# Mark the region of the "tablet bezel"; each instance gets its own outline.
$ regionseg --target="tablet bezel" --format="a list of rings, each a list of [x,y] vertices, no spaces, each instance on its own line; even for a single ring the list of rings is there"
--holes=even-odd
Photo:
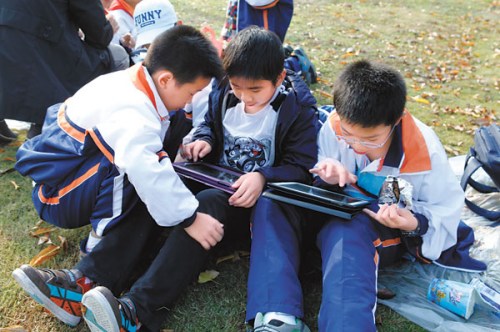
[[[273,182],[268,184],[268,186],[273,189],[289,194],[299,198],[303,198],[333,207],[337,207],[342,209],[359,210],[369,205],[369,201],[353,197],[339,193],[326,190],[326,189],[316,187],[296,182]],[[342,201],[331,197],[332,195],[342,199]],[[329,196],[320,196],[323,193]],[[343,201],[347,198],[350,202]],[[311,190],[314,190],[315,194],[311,193]]]
[[[204,184],[224,191],[230,193],[234,193],[235,189],[232,188],[232,184],[244,173],[234,169],[230,169],[225,167],[204,162],[178,162],[172,164],[177,173],[182,176]],[[213,175],[213,170],[222,175],[219,177]],[[210,172],[203,172],[203,168],[210,169]],[[232,178],[232,181],[228,181],[226,177]],[[199,168],[195,170],[193,167]]]

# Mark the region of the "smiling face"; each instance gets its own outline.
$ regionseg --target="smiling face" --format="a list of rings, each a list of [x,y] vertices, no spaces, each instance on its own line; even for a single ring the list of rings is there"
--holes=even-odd
[[[231,87],[236,97],[245,104],[245,113],[252,114],[256,113],[265,107],[270,101],[276,91],[277,87],[281,85],[286,74],[284,70],[274,84],[269,80],[257,80],[240,77],[232,77],[229,79]]]
[[[159,95],[166,108],[170,111],[174,111],[183,108],[186,104],[191,102],[194,94],[200,91],[209,84],[210,78],[200,76],[191,82],[180,84],[175,78],[171,72],[167,70],[162,70],[153,74],[152,77]]]

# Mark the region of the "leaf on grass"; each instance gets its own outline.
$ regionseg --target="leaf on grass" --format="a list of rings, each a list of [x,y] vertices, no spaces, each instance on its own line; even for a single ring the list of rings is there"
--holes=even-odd
[[[419,97],[412,97],[411,99],[414,101],[425,104],[428,104],[426,105],[431,104],[429,103],[431,102],[426,99]]]
[[[58,254],[61,248],[60,247],[53,244],[51,244],[39,252],[36,256],[33,257],[29,263],[29,265],[33,266],[33,267],[41,265],[43,263]]]
[[[48,234],[47,234],[40,236],[37,244],[37,245],[48,244],[52,244],[52,242],[50,238],[50,235]]]
[[[199,277],[198,278],[198,283],[202,284],[207,282],[212,281],[219,275],[219,272],[214,270],[207,270],[205,271],[200,273]]]
[[[228,260],[230,260],[233,262],[239,261],[240,259],[244,257],[248,257],[250,254],[249,252],[245,251],[234,251],[233,254],[221,257],[217,259],[216,264],[218,264]]]
[[[19,185],[16,185],[18,184],[14,181],[10,181],[13,186],[14,186],[14,190],[18,190],[19,189]]]
[[[455,149],[452,147],[448,145],[444,145],[444,147],[445,151],[449,153],[455,155],[453,156],[457,156],[461,153],[456,149]]]
[[[7,161],[15,162],[16,160],[14,158],[10,157],[6,157],[2,160]]]
[[[220,264],[221,263],[228,260],[234,260],[234,254],[230,254],[232,255],[228,255],[226,256],[220,257],[216,260],[216,264]]]
[[[27,332],[29,331],[19,325],[15,325],[7,327],[4,328],[0,328],[0,332]]]
[[[63,251],[67,250],[68,248],[68,242],[66,238],[60,235],[58,235],[59,241],[60,241],[60,245],[59,245]]]
[[[14,168],[12,167],[10,168],[8,168],[4,170],[0,170],[0,176],[14,171]]]
[[[321,90],[317,90],[318,93],[324,97],[331,98],[329,99],[333,98],[333,95],[327,92]]]
[[[35,227],[33,231],[29,232],[32,237],[39,237],[40,235],[49,234],[57,229],[53,227]]]

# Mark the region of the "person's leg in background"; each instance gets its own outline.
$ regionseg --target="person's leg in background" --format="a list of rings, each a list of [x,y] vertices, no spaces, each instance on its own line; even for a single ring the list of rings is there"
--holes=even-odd
[[[0,145],[5,145],[10,143],[16,140],[18,135],[14,133],[8,126],[5,120],[6,119],[1,119],[0,122]]]

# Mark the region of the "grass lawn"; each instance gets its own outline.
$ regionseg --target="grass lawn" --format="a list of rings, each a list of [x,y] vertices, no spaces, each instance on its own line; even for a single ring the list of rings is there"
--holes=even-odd
[[[499,104],[499,72],[500,46],[498,22],[500,7],[500,1],[430,0],[407,1],[403,0],[380,1],[362,0],[358,1],[298,0],[295,4],[295,13],[285,41],[294,46],[300,45],[307,52],[320,74],[321,82],[311,87],[320,105],[333,103],[330,96],[335,75],[348,63],[364,58],[382,61],[399,69],[406,79],[408,90],[408,110],[434,129],[443,142],[449,155],[465,154],[472,142],[474,128],[497,121],[495,112]],[[31,181],[14,172],[8,172],[0,176],[0,328],[18,325],[29,331],[86,331],[84,324],[71,330],[43,311],[41,307],[24,294],[11,277],[12,270],[27,262],[43,248],[28,233],[39,220],[31,204]],[[173,309],[164,327],[174,331],[244,331],[247,265],[249,259],[245,257],[210,266],[221,273],[214,281],[192,286]],[[226,0],[183,1],[171,0],[184,23],[199,26],[209,24],[218,32],[224,19]],[[78,260],[78,241],[88,234],[89,228],[75,230],[57,230],[51,233],[51,239],[56,245],[60,242],[58,235],[67,239],[68,247],[42,266],[52,268],[69,268]],[[305,320],[313,330],[318,330],[316,321],[321,291],[321,276],[314,270],[303,275],[306,312]],[[423,331],[420,327],[381,305],[376,312],[379,331]],[[13,168],[16,148],[24,141],[25,132],[20,132],[19,141],[0,148],[0,172]]]

